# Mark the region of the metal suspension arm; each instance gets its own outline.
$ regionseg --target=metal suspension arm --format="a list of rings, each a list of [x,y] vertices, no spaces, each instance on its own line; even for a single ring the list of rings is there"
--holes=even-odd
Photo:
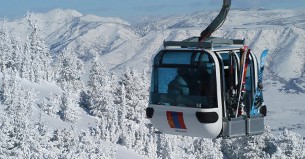
[[[221,10],[217,17],[216,17],[206,29],[202,31],[199,39],[200,42],[205,40],[206,38],[210,37],[212,33],[218,29],[224,22],[226,19],[228,13],[230,9],[231,4],[231,0],[223,0],[223,5]]]

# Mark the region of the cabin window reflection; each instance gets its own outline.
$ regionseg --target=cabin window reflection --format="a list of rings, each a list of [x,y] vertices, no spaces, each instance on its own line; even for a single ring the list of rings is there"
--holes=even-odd
[[[192,68],[188,67],[166,68],[167,67],[161,68],[163,67],[156,68],[154,80],[155,84],[155,90],[152,94],[151,103],[154,104],[169,106],[194,107],[195,108],[213,108],[217,107],[216,86],[216,77],[215,72],[214,63],[202,63],[200,68],[196,67]]]
[[[192,54],[191,54],[188,52],[182,52],[176,51],[178,52],[167,52],[163,54],[162,63],[163,64],[174,64],[185,65],[190,64],[191,60]]]

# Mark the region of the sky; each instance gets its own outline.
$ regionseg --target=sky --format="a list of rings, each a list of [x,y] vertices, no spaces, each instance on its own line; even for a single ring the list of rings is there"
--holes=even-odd
[[[165,15],[165,16],[177,14],[186,14],[204,10],[213,10],[220,9],[222,4],[222,0],[0,0],[0,18],[5,17],[12,20],[24,16],[27,11],[36,12],[47,12],[56,8],[65,9],[73,9],[78,11],[83,14],[94,14],[100,16],[120,17],[124,19],[141,16],[160,16]],[[284,9],[305,8],[305,0],[232,0],[232,8],[254,8],[252,7],[271,9]]]

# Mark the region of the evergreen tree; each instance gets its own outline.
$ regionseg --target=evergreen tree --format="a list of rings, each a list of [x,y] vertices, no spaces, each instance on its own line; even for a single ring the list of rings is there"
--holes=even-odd
[[[3,71],[4,68],[2,67],[11,68],[17,72],[20,72],[22,59],[22,54],[21,56],[22,49],[19,43],[20,43],[16,35],[15,35],[6,28],[6,22],[4,18],[2,26],[0,28],[0,53],[1,51],[0,58],[0,71]]]
[[[73,158],[74,154],[76,150],[77,142],[77,138],[73,129],[58,129],[60,130],[55,130],[51,139],[52,143],[53,142],[56,153],[57,151],[57,157],[55,158]]]
[[[96,57],[95,57],[92,62],[92,68],[91,66],[88,84],[89,104],[89,109],[91,110],[92,114],[98,116],[107,115],[107,113],[116,113],[113,111],[116,111],[114,104],[113,88],[111,84],[111,77],[105,65],[103,65],[101,61]],[[107,116],[112,117],[112,114]],[[115,122],[118,120],[114,121]]]
[[[0,69],[2,72],[4,68],[9,61],[10,60],[9,57],[11,56],[12,52],[11,53],[12,48],[9,32],[6,27],[6,22],[4,18],[2,25],[0,29],[0,60]]]
[[[61,109],[60,108],[61,100],[59,96],[53,93],[52,94],[51,92],[49,97],[45,97],[38,105],[41,109],[42,110],[46,113],[52,117],[56,117],[59,113]]]
[[[280,148],[278,147],[277,140],[273,134],[272,134],[270,129],[267,128],[263,134],[254,136],[243,137],[230,139],[226,139],[221,141],[221,145],[223,154],[228,157],[231,158],[240,158],[244,159],[249,158],[279,158],[285,155],[281,151],[280,153]]]
[[[7,68],[6,70],[5,66],[3,72],[3,77],[1,90],[3,98],[3,103],[5,107],[5,110],[9,111],[9,113],[14,113],[17,109],[14,107],[18,101],[16,95],[18,95],[21,91],[21,84],[16,71],[15,71],[11,68]],[[13,108],[10,108],[11,107]],[[10,112],[11,111],[13,112]]]
[[[284,156],[288,158],[305,158],[305,141],[303,137],[303,140],[301,135],[285,129],[280,135],[278,139],[277,140],[277,144],[280,148],[273,146],[272,149],[274,154],[274,148],[280,149],[282,152],[283,153],[282,156]],[[267,153],[272,154],[272,150],[271,152],[267,151]],[[277,155],[279,156],[274,156],[280,158],[281,156]]]
[[[60,107],[62,115],[62,119],[72,122],[76,122],[80,118],[81,112],[80,113],[78,94],[83,87],[83,82],[82,84],[81,78],[83,71],[83,64],[70,49],[66,49],[59,55],[58,60],[58,68],[57,81],[63,90],[63,94],[61,98],[61,107]],[[55,103],[53,102],[53,104],[57,104]]]
[[[36,137],[32,144],[36,151],[34,153],[31,158],[54,158],[54,153],[52,150],[53,147],[52,142],[49,141],[51,137],[51,131],[46,125],[46,123],[43,115],[40,111],[39,116],[39,120],[35,125],[35,129],[34,127],[35,133],[35,137]]]
[[[57,78],[56,77],[57,81],[61,87],[63,89],[67,89],[70,91],[74,92],[78,92],[83,88],[83,84],[81,80],[81,77],[83,73],[83,65],[82,61],[78,59],[75,53],[73,53],[71,49],[66,49],[59,55],[58,59],[58,63]]]
[[[91,133],[83,131],[78,135],[78,139],[75,155],[74,154],[73,158],[90,158],[94,159],[97,158],[106,159],[111,158],[115,158],[116,150],[117,148],[111,144],[109,144],[100,140],[99,138],[100,137],[95,135],[91,136],[89,134]]]
[[[210,139],[195,139],[193,143],[194,149],[193,153],[196,158],[201,159],[199,158],[216,159],[222,159],[223,157],[221,150],[221,145],[219,141],[217,140],[213,141]]]
[[[62,119],[66,121],[75,122],[79,120],[81,114],[78,102],[75,98],[74,94],[73,94],[68,90],[64,90],[64,92],[62,96],[61,106],[62,118]]]
[[[114,78],[108,71],[105,65],[99,60],[97,56],[92,60],[92,66],[90,70],[88,85],[88,89],[87,93],[89,98],[88,101],[89,101],[88,106],[91,113],[96,116],[100,118],[100,128],[103,134],[103,138],[107,141],[117,142],[119,137],[118,124],[118,109],[114,102]]]
[[[126,117],[131,120],[138,122],[144,118],[145,111],[146,105],[148,101],[147,100],[144,96],[147,96],[145,90],[143,90],[145,84],[144,83],[141,76],[139,74],[135,69],[131,70],[127,68],[124,73],[120,81],[119,80],[119,84],[124,85],[126,93],[126,113],[127,111]]]
[[[21,45],[19,44],[21,43],[18,37],[13,35],[11,35],[11,40],[12,48],[11,52],[12,52],[9,62],[8,67],[11,67],[19,73],[20,76],[21,73],[21,69],[23,56],[22,54],[23,50]]]
[[[26,38],[26,42],[24,43],[23,50],[22,62],[20,68],[21,66],[20,74],[21,78],[23,78],[27,79],[31,81],[34,81],[34,73],[33,69],[34,69],[31,64],[32,62],[31,52],[29,44],[29,38]]]
[[[154,140],[155,139],[151,137],[152,136],[148,134],[149,136],[149,137],[146,137],[145,142],[145,147],[144,151],[145,155],[149,158],[157,158],[157,145]]]
[[[40,143],[36,142],[38,139],[35,131],[34,126],[31,121],[32,113],[33,112],[32,108],[35,104],[36,95],[33,90],[26,90],[21,87],[20,80],[18,77],[16,72],[10,68],[4,71],[3,84],[2,88],[3,90],[4,117],[2,120],[4,119],[2,127],[0,130],[2,135],[5,136],[2,140],[3,145],[2,146],[3,152],[6,156],[10,156],[16,158],[34,158],[34,156],[39,156],[41,148]]]
[[[169,141],[168,138],[163,134],[162,134],[159,136],[158,147],[158,158],[165,159],[171,159],[173,158],[172,147],[170,139]]]
[[[26,40],[27,44],[25,46],[25,55],[28,51],[30,54],[30,63],[31,61],[29,68],[30,74],[34,73],[33,74],[30,79],[34,82],[39,82],[43,80],[46,81],[51,81],[53,78],[53,74],[51,70],[51,63],[52,59],[50,55],[49,50],[45,45],[45,43],[39,31],[39,29],[36,21],[32,19],[32,14],[28,12],[26,16],[31,32],[32,31],[30,35],[27,37],[30,38]]]
[[[121,91],[120,98],[120,102],[116,105],[118,105],[118,123],[121,130],[122,130],[125,125],[126,111],[126,95],[125,86],[123,85],[121,85],[121,88],[120,93]]]

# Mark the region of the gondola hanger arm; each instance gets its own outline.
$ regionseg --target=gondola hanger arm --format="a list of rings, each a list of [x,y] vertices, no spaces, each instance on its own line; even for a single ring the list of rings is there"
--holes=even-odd
[[[207,38],[211,36],[211,34],[217,30],[219,28],[220,28],[225,21],[230,9],[231,5],[231,0],[223,0],[223,5],[221,10],[217,17],[216,17],[206,29],[202,31],[200,36],[199,41],[202,42]]]

